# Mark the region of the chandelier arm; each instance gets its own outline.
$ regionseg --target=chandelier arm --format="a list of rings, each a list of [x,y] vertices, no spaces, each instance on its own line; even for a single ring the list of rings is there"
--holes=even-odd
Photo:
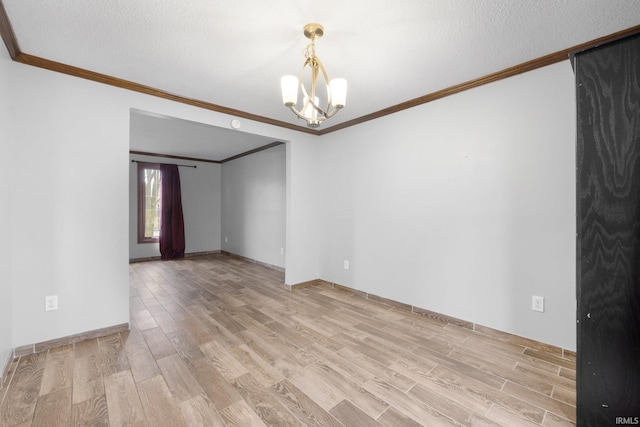
[[[318,71],[317,64],[315,60],[316,59],[314,56],[314,66],[312,66],[311,71],[311,92],[309,98],[310,99],[312,104],[315,106],[315,102],[314,101],[316,97],[316,88],[318,75]]]
[[[318,67],[320,70],[323,76],[327,90],[327,104],[326,111],[328,112],[331,105],[332,95],[328,75],[324,66],[320,59],[316,57]]]
[[[311,120],[303,114],[303,113],[299,111],[292,105],[293,106],[288,106],[288,107],[297,117],[306,121],[307,121]],[[328,117],[324,114],[321,115],[314,120],[320,122],[326,119]],[[304,107],[303,110],[301,111],[304,111]]]
[[[311,69],[312,65],[311,64],[312,58],[310,57],[309,56],[303,65],[299,76],[299,85],[301,89],[303,95],[303,99],[310,99],[309,94],[308,94],[303,82],[304,72],[305,67],[309,66]],[[307,104],[303,105],[302,111],[304,111],[306,106],[306,105]]]
[[[341,108],[337,108],[333,107],[335,108],[329,112],[330,113],[325,114],[325,118],[330,118],[334,116]]]
[[[309,56],[303,65],[299,78],[299,84],[303,95],[303,99],[307,99],[307,101],[302,107],[301,111],[305,111],[307,106],[310,104],[318,113],[323,118],[318,121],[323,120],[328,117],[327,112],[314,102],[315,92],[315,84],[317,81],[317,67],[313,66],[315,64],[319,65],[325,80],[325,84],[328,89],[327,74],[320,60],[315,56]],[[308,66],[312,71],[312,85],[311,94],[308,93],[303,83],[304,69]],[[299,117],[307,119],[306,116],[296,113]],[[330,104],[328,102],[327,108]]]

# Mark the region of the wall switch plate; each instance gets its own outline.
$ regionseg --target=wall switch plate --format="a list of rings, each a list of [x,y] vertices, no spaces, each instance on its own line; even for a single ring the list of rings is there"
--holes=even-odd
[[[50,311],[59,309],[58,308],[58,299],[57,295],[52,295],[54,296],[46,296],[45,299],[45,311]]]
[[[280,251],[281,255],[284,255],[284,248],[280,248]]]
[[[348,260],[344,260],[343,267],[345,270],[349,270],[349,262]]]
[[[544,312],[544,297],[538,296],[532,296],[532,309],[533,311]]]

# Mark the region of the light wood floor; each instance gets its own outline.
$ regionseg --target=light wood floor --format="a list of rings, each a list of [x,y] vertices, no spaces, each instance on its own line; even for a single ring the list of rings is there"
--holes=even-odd
[[[380,304],[325,285],[288,292],[281,288],[284,274],[220,254],[175,261],[131,264],[131,331],[19,358],[11,364],[10,384],[2,390],[1,426],[202,426],[418,426],[464,425],[483,426],[575,426],[575,360],[570,360]]]

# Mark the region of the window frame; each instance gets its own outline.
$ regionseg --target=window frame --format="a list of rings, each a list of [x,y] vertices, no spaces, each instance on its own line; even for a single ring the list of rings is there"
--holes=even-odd
[[[139,244],[152,243],[159,243],[159,237],[146,237],[144,231],[146,227],[146,216],[145,193],[144,171],[147,169],[153,169],[160,170],[160,163],[137,162],[137,179],[138,199],[137,226],[138,230],[137,235],[137,240]]]

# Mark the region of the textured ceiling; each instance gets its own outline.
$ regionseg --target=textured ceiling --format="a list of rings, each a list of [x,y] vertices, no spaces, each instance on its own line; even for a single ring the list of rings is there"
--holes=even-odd
[[[152,113],[132,108],[130,116],[130,150],[135,152],[161,154],[192,159],[199,159],[222,162],[243,154],[253,152],[264,147],[270,147],[279,142],[266,137],[177,118]]]
[[[92,1],[70,0],[0,0],[4,6],[21,52],[129,81],[188,98],[303,127],[304,123],[281,104],[279,81],[283,74],[299,74],[303,61],[302,51],[307,43],[301,31],[305,23],[318,22],[325,27],[325,36],[317,42],[317,53],[325,65],[330,77],[344,77],[349,81],[347,107],[321,126],[327,128],[426,95],[624,30],[640,24],[639,0],[358,0],[343,1],[261,0],[230,1],[214,0],[108,0]]]

